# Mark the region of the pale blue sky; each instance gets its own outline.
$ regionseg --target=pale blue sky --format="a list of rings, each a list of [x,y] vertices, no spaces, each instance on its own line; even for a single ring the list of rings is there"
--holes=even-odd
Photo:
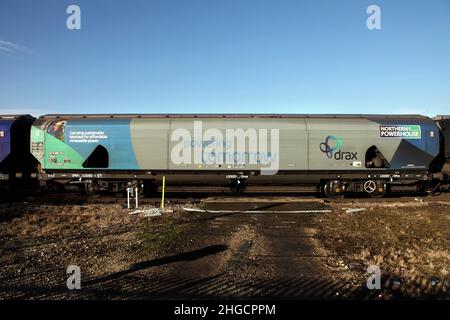
[[[401,0],[293,1],[257,0],[150,0],[146,1],[104,0],[75,1],[57,0],[0,0],[0,113],[31,113],[35,115],[47,113],[393,113],[450,114],[450,0],[411,1]],[[81,7],[82,30],[69,31],[66,27],[66,7],[74,3]],[[366,26],[367,8],[370,4],[380,5],[382,30],[368,30]]]

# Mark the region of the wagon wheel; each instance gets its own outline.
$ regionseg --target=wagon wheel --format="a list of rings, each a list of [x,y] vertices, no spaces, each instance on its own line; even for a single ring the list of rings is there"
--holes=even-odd
[[[93,183],[85,183],[80,185],[82,194],[88,197],[94,196],[95,194],[95,187]]]
[[[322,190],[324,194],[327,198],[332,198],[336,199],[343,198],[344,196],[344,191],[343,186],[339,184],[338,186],[334,185],[334,187],[331,181],[328,181],[323,185]]]
[[[375,192],[377,186],[375,182],[376,181],[371,180],[367,180],[366,182],[365,180],[363,187],[365,192],[369,194]]]
[[[377,182],[372,180],[368,180],[364,182],[363,188],[366,193],[371,197],[378,198],[383,197],[384,194],[386,190],[386,188],[384,184],[380,182]]]

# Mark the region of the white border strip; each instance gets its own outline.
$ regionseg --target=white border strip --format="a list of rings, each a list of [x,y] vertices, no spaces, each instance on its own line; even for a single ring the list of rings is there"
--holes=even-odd
[[[328,209],[318,210],[303,210],[285,211],[276,210],[278,211],[261,210],[207,210],[192,208],[183,208],[183,211],[191,212],[210,213],[329,213],[333,211]]]

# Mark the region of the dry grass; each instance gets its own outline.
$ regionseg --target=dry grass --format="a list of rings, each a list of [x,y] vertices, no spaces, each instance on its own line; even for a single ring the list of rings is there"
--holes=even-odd
[[[448,289],[448,277],[450,266],[450,206],[398,207],[383,208],[373,206],[366,211],[355,213],[346,213],[342,208],[337,207],[335,212],[321,216],[321,236],[324,247],[335,254],[344,262],[342,271],[348,270],[357,275],[363,275],[368,265],[376,265],[380,267],[386,284],[392,286],[393,282],[402,284],[398,289],[401,295],[419,297],[438,291],[446,293]],[[348,266],[357,266],[352,268]]]

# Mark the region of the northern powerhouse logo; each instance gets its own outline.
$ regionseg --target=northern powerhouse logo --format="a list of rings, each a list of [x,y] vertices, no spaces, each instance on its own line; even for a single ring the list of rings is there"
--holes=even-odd
[[[357,152],[352,152],[342,151],[343,144],[343,140],[336,136],[327,136],[324,142],[320,143],[319,147],[322,152],[326,154],[329,159],[342,160],[357,160]]]
[[[380,137],[383,138],[395,138],[416,139],[421,139],[421,126],[419,125],[386,125],[384,126],[380,126]]]

